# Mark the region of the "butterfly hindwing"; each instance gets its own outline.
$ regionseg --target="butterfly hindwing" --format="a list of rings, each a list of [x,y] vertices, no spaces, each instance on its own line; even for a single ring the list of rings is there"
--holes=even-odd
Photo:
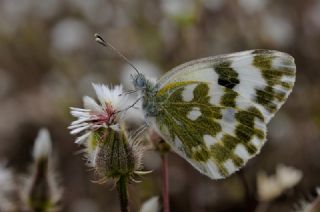
[[[156,125],[162,136],[171,144],[172,148],[191,163],[196,168],[201,172],[215,179],[226,177],[240,168],[250,158],[259,151],[265,140],[266,129],[261,112],[256,107],[250,107],[245,110],[241,109],[210,104],[210,84],[201,82],[191,82],[185,85],[176,84],[176,86],[170,85],[170,91],[166,91],[167,101],[163,102],[161,113],[156,119]]]
[[[181,65],[164,76],[158,83],[159,90],[156,97],[161,100],[158,104],[160,113],[151,121],[162,136],[178,154],[186,159],[197,169],[208,176],[215,179],[223,178],[231,174],[240,168],[251,158],[259,152],[266,139],[266,125],[275,113],[285,101],[292,89],[295,78],[295,66],[292,57],[284,53],[266,50],[248,51],[210,58],[201,59]]]

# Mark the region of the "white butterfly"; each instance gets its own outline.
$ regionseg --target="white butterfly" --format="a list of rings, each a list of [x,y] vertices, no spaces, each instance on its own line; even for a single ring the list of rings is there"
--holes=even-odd
[[[295,68],[294,60],[289,54],[270,50],[251,50],[236,53],[200,59],[183,64],[170,71],[154,84],[147,80],[140,72],[133,77],[133,83],[136,89],[141,91],[143,102],[143,109],[147,123],[155,129],[165,141],[169,143],[173,150],[189,162],[202,173],[214,179],[223,178],[233,173],[245,164],[249,159],[258,154],[266,139],[266,125],[285,101],[292,90],[295,80]]]
[[[147,123],[156,130],[163,139],[171,146],[174,151],[189,162],[202,173],[213,179],[220,179],[230,175],[245,165],[248,160],[258,154],[266,140],[266,125],[283,104],[294,87],[296,69],[293,57],[285,53],[272,50],[250,50],[241,52],[200,59],[188,62],[177,67],[167,73],[155,83],[150,81],[133,66],[137,72],[133,77],[133,83],[136,90],[140,91],[140,95],[143,101],[143,109]],[[104,41],[100,36],[96,34],[96,40],[103,45],[107,44],[112,48],[131,65],[129,61],[112,46]]]

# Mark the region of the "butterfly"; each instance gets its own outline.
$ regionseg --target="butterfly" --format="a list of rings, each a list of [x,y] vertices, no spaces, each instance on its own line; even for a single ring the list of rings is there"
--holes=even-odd
[[[267,125],[287,99],[293,88],[295,82],[296,66],[293,57],[286,53],[272,50],[257,49],[199,59],[185,63],[169,71],[155,83],[149,80],[133,66],[127,58],[96,33],[96,41],[104,46],[108,45],[115,51],[130,65],[136,70],[136,74],[132,76],[132,81],[136,91],[140,91],[140,96],[136,102],[142,99],[142,108],[147,124],[151,127],[170,145],[171,149],[187,161],[203,174],[213,179],[222,179],[237,171],[246,164],[248,160],[258,154],[266,141]]]
[[[154,84],[139,72],[133,76],[133,84],[136,90],[139,90],[143,102],[142,107],[147,123],[167,142],[176,153],[185,159],[203,174],[213,179],[219,179],[227,177],[245,165],[247,161],[259,153],[266,140],[267,125],[274,115],[284,103],[291,92],[294,85],[296,68],[293,57],[285,53],[272,50],[251,50],[200,59],[188,62],[177,67],[168,72]]]

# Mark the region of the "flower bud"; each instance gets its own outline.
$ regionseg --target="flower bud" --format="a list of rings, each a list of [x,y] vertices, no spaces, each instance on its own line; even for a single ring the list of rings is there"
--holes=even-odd
[[[33,171],[30,177],[26,178],[26,190],[24,198],[28,208],[34,211],[50,211],[54,209],[57,205],[60,199],[61,195],[61,190],[57,183],[56,176],[52,168],[51,159],[51,142],[49,132],[45,129],[41,129],[36,139],[33,151],[34,163]]]
[[[142,167],[141,162],[142,158],[143,148],[138,141],[135,141],[129,138],[128,137],[123,127],[121,127],[120,131],[116,131],[111,128],[102,129],[94,133],[94,135],[91,139],[91,143],[96,143],[96,149],[91,154],[95,154],[88,157],[92,159],[91,164],[93,165],[98,176],[101,177],[101,182],[103,182],[109,178],[115,179],[119,179],[121,177],[126,177],[129,179],[133,179],[134,174],[139,173],[139,171]]]

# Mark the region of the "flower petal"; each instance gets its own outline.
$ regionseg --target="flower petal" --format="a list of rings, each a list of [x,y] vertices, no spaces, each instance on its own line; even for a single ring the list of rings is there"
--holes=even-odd
[[[74,129],[69,133],[72,134],[76,134],[80,133],[80,132],[85,130],[89,128],[91,126],[88,124],[86,125],[85,126]]]
[[[90,131],[86,133],[76,139],[75,143],[79,144],[83,144],[86,139],[88,138],[91,133]]]
[[[88,96],[84,96],[83,99],[84,108],[89,109],[96,112],[103,112],[103,111],[100,105],[98,105],[94,99]]]
[[[95,83],[92,84],[96,93],[97,97],[99,100],[102,106],[105,106],[106,101],[108,100],[110,95],[110,91],[109,88],[101,84],[93,84]]]

